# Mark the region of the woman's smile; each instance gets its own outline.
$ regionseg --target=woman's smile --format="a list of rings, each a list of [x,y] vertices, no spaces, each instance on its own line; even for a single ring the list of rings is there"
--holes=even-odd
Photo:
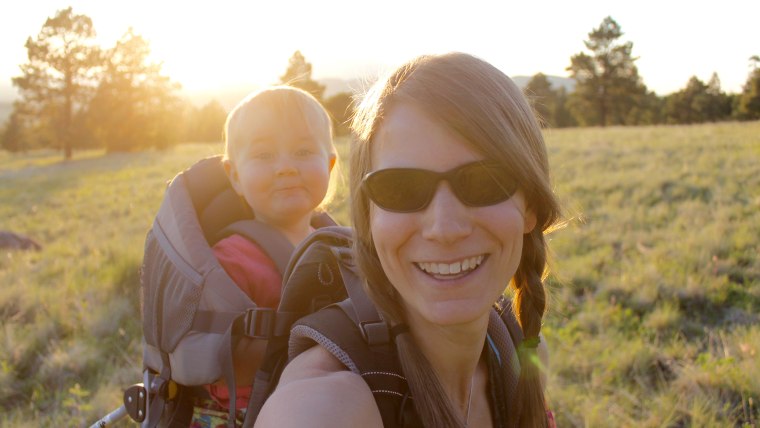
[[[438,279],[450,279],[462,277],[470,273],[479,267],[487,255],[482,254],[476,256],[464,258],[453,262],[434,261],[422,262],[416,262],[414,263],[421,271]]]

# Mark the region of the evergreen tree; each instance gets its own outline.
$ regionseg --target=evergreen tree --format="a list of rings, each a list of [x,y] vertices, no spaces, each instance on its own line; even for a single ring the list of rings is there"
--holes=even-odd
[[[192,142],[219,142],[223,140],[223,130],[226,119],[227,113],[223,106],[217,100],[213,100],[198,108],[191,106],[186,121],[185,140]]]
[[[726,119],[731,113],[731,102],[729,97],[721,90],[719,77],[714,73],[707,85],[695,76],[691,77],[685,88],[666,97],[664,111],[666,123],[684,124],[712,122]]]
[[[533,76],[524,89],[524,92],[543,127],[556,126],[556,122],[554,116],[554,112],[556,108],[556,92],[552,89],[551,84],[546,75],[542,73],[538,73]]]
[[[100,64],[100,52],[94,41],[95,31],[91,19],[87,16],[74,14],[71,7],[56,12],[54,17],[48,18],[36,38],[29,37],[25,44],[27,50],[28,62],[20,66],[23,75],[13,78],[13,84],[19,88],[24,108],[30,110],[50,132],[59,146],[63,147],[64,159],[71,159],[75,135],[81,133],[74,129],[76,119],[87,104],[96,83],[97,72]]]
[[[325,86],[312,79],[312,67],[311,63],[307,62],[300,51],[296,51],[289,60],[289,64],[285,74],[280,77],[280,83],[296,87],[304,90],[312,94],[316,99],[321,101],[325,90]]]
[[[744,120],[753,120],[760,119],[760,57],[756,55],[750,58],[750,64],[751,70],[741,93],[738,98],[737,113],[737,118]]]
[[[26,150],[26,142],[25,131],[22,117],[18,110],[14,109],[9,117],[1,136],[1,147],[6,150],[12,152],[20,152]]]
[[[330,115],[333,122],[334,133],[339,136],[350,134],[349,123],[354,111],[354,100],[352,94],[348,92],[341,92],[332,96],[324,101],[323,105]]]
[[[555,122],[554,126],[560,128],[577,126],[578,123],[571,113],[568,107],[568,94],[565,87],[560,87],[556,92],[556,99],[554,117]]]
[[[147,61],[150,52],[149,43],[130,28],[105,55],[106,59],[102,79],[90,107],[89,121],[99,140],[103,142],[108,152],[141,150],[147,147],[165,148],[178,142],[181,129],[181,116],[183,105],[175,93],[179,88],[179,84],[172,83],[168,77],[161,75],[161,65]]]
[[[714,122],[728,119],[730,117],[732,109],[731,97],[723,91],[721,87],[721,83],[718,74],[714,72],[707,84],[706,92],[707,92],[708,103],[703,110],[707,121]]]
[[[637,69],[634,63],[636,59],[632,55],[633,42],[619,43],[618,39],[623,35],[621,28],[615,20],[607,16],[599,27],[588,33],[589,39],[583,42],[592,55],[581,52],[571,57],[571,64],[567,69],[576,81],[575,92],[570,95],[570,107],[577,120],[584,125],[605,125],[626,124],[630,110],[637,106],[641,96],[646,95],[646,88],[640,80]]]

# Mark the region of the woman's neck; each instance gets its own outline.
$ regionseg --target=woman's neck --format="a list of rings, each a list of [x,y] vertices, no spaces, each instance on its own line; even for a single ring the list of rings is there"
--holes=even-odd
[[[488,314],[484,317],[467,324],[451,326],[442,326],[433,324],[411,314],[407,314],[408,322],[416,343],[429,362],[436,373],[440,382],[455,406],[459,407],[464,415],[470,401],[472,388],[483,349],[488,325]]]

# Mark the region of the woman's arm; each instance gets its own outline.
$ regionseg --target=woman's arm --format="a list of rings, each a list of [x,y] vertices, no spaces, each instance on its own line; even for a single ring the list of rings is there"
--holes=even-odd
[[[372,393],[367,385],[361,377],[347,370],[343,364],[320,346],[314,346],[297,357],[287,365],[274,392],[264,405],[255,424],[255,428],[280,427],[324,427],[353,426],[365,428],[380,428],[384,425]]]

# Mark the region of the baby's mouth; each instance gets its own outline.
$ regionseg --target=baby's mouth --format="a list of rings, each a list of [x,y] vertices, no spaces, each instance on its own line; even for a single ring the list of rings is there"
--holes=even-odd
[[[416,262],[414,263],[419,269],[427,274],[436,276],[437,277],[456,277],[465,275],[479,267],[485,258],[485,255],[481,254],[481,255],[470,257],[450,263],[440,262]]]

